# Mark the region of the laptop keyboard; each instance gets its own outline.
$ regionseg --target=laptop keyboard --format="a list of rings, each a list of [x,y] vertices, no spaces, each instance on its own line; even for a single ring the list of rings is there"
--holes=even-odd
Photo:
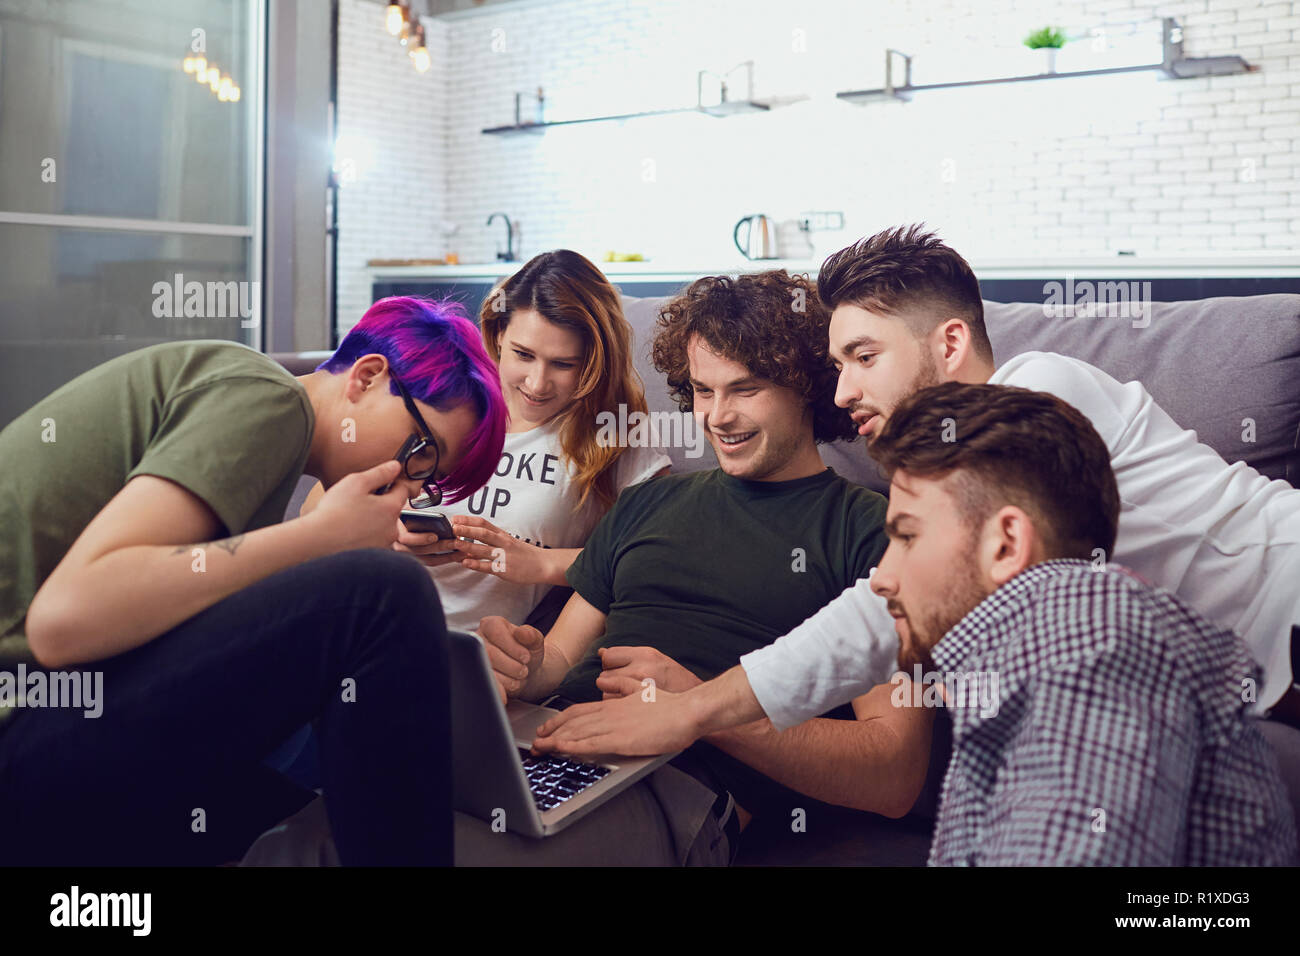
[[[611,772],[610,768],[598,765],[583,763],[552,755],[534,756],[527,749],[519,748],[519,752],[532,795],[540,811],[553,809],[599,781]]]

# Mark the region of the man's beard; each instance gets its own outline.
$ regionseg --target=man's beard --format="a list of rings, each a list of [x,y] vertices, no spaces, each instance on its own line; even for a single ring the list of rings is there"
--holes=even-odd
[[[930,591],[940,600],[917,614],[907,611],[908,640],[901,639],[898,660],[899,668],[909,673],[919,663],[923,673],[935,670],[930,650],[955,626],[987,596],[973,563],[975,552],[975,537],[972,532],[962,553],[967,556],[950,579],[940,583]]]
[[[890,415],[906,400],[921,390],[942,384],[933,354],[927,349],[921,349],[921,362],[913,379],[909,385],[900,396],[889,411]]]
[[[928,350],[921,350],[921,362],[913,379],[888,409],[881,408],[886,422],[902,403],[920,390],[942,384],[934,357]],[[878,410],[867,408],[863,403],[850,408],[850,414],[861,410],[874,413]],[[867,438],[868,443],[872,443],[881,431],[878,427]]]

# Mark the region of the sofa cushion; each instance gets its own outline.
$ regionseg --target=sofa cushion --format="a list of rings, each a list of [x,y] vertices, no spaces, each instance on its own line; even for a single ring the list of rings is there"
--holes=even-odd
[[[1300,432],[1300,295],[1276,294],[1151,304],[1149,319],[1083,316],[1047,318],[1041,304],[985,302],[986,322],[998,364],[1026,350],[1056,351],[1089,362],[1122,382],[1139,380],[1166,412],[1230,462],[1244,461],[1270,478],[1284,478],[1300,486],[1300,457],[1296,456]],[[1251,437],[1247,420],[1254,423],[1253,441],[1242,440]]]

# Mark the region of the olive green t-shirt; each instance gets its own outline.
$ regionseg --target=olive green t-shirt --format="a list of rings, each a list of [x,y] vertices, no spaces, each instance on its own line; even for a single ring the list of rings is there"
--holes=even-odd
[[[279,523],[305,465],[314,426],[314,413],[304,388],[282,367],[262,353],[234,342],[201,340],[160,344],[123,355],[88,371],[48,396],[0,430],[0,670],[18,661],[34,661],[22,629],[33,596],[92,518],[136,475],[151,475],[174,481],[204,501],[220,519],[228,536]]]

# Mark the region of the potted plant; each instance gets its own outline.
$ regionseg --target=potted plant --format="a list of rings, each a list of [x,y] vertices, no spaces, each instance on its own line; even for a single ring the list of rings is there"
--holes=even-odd
[[[1024,40],[1025,45],[1030,49],[1041,50],[1044,61],[1042,72],[1049,74],[1056,72],[1056,52],[1065,45],[1066,39],[1063,29],[1051,27],[1044,27],[1030,33]]]

